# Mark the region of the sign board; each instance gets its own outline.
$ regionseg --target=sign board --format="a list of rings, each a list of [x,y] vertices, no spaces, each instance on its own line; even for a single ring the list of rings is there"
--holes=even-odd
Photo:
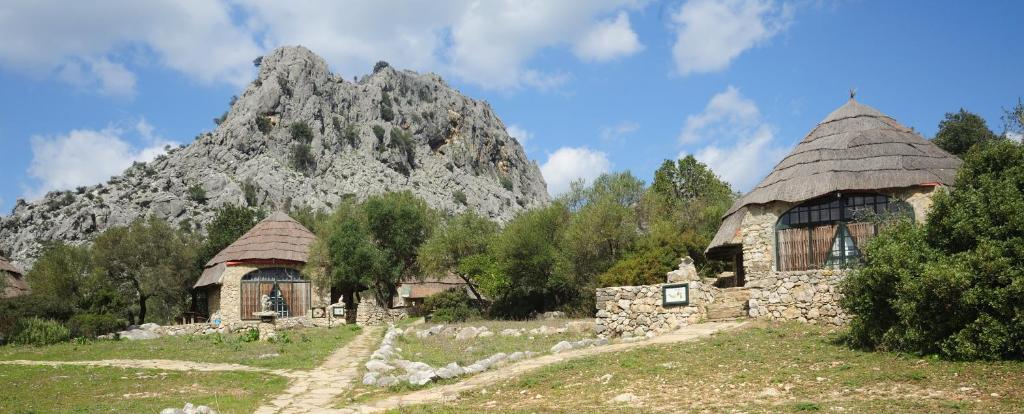
[[[332,307],[332,316],[337,317],[344,317],[345,315],[345,308],[340,306],[336,307]]]
[[[689,304],[689,287],[688,283],[682,283],[678,284],[666,284],[662,286],[663,300],[662,307],[685,306]]]

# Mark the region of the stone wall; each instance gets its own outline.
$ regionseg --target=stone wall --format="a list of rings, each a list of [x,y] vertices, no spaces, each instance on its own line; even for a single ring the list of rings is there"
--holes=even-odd
[[[215,301],[210,300],[211,314],[211,321],[213,315],[219,311],[219,316],[223,324],[234,324],[242,322],[240,306],[240,287],[242,277],[252,271],[262,267],[287,267],[302,270],[298,266],[277,265],[267,266],[243,264],[234,266],[227,266],[221,278],[222,283],[218,293],[211,293],[211,298],[215,295],[217,308],[214,308]],[[311,285],[311,307],[322,307],[328,305],[329,299],[315,284]]]
[[[357,326],[381,326],[396,322],[409,316],[407,309],[403,308],[388,309],[378,305],[376,300],[370,295],[365,295],[356,308],[355,322]]]
[[[690,303],[686,306],[662,307],[662,284],[637,286],[624,286],[601,288],[597,289],[596,296],[597,311],[595,325],[595,332],[602,337],[613,337],[622,336],[626,337],[654,335],[678,329],[680,327],[700,322],[706,316],[706,304],[713,301],[717,289],[701,281],[689,281]]]
[[[765,276],[747,283],[752,295],[748,302],[748,315],[754,318],[772,320],[792,320],[814,324],[843,325],[849,321],[849,316],[845,314],[839,304],[839,284],[846,275],[845,271],[829,269],[792,272],[770,272]]]

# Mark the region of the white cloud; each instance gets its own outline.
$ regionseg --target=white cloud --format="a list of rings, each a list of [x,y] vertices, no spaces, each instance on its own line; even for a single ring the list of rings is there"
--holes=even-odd
[[[715,95],[709,102],[704,111],[698,114],[688,116],[679,137],[681,144],[691,144],[708,135],[722,136],[736,125],[755,123],[761,116],[759,110],[754,102],[742,96],[736,87],[730,86],[723,92]]]
[[[600,22],[587,31],[575,45],[574,52],[580,59],[592,61],[606,61],[633,54],[643,49],[643,45],[639,41],[638,36],[631,28],[628,14],[623,10],[613,19]]]
[[[640,127],[639,123],[631,121],[623,121],[611,126],[602,127],[600,134],[601,140],[606,143],[618,143],[623,141],[626,136],[631,134],[638,130]]]
[[[269,0],[182,0],[70,2],[42,0],[5,5],[0,17],[0,66],[32,73],[52,74],[77,86],[88,86],[106,94],[129,95],[135,84],[130,68],[155,62],[204,82],[224,82],[241,87],[254,78],[253,58],[279,46],[300,44],[325,57],[333,69],[347,76],[367,73],[377,60],[387,60],[395,67],[452,74],[489,89],[506,89],[524,86],[544,89],[556,87],[570,78],[569,74],[531,67],[530,60],[543,50],[551,48],[572,49],[574,45],[582,60],[605,60],[630,54],[640,47],[625,10],[641,6],[647,0],[598,0],[583,2],[535,0],[457,0],[436,2],[360,1],[339,2],[327,1],[284,2]]]
[[[511,124],[506,127],[507,133],[512,137],[516,139],[521,145],[526,146],[529,141],[533,138],[533,133],[515,124]]]
[[[236,85],[243,85],[252,79],[254,71],[250,61],[261,53],[250,35],[232,22],[230,5],[226,2],[195,0],[159,0],[144,2],[129,0],[107,0],[92,2],[67,2],[52,0],[6,3],[0,17],[0,66],[28,73],[54,74],[58,78],[77,86],[94,88],[104,94],[125,96],[134,93],[135,77],[121,60],[144,65],[149,52],[161,64],[204,82],[226,82]]]
[[[724,180],[730,183],[734,189],[745,192],[757,184],[786,153],[787,149],[778,145],[775,139],[775,127],[763,119],[757,106],[753,101],[745,97],[735,88],[731,86],[724,91],[712,97],[705,109],[699,114],[688,116],[680,136],[680,142],[684,144],[703,144],[694,154],[697,159],[706,164]],[[686,156],[687,151],[680,153],[680,157]]]
[[[611,169],[611,164],[605,152],[596,151],[585,147],[574,148],[568,147],[563,147],[548,155],[548,159],[541,167],[541,171],[547,184],[549,193],[553,195],[558,195],[568,190],[572,181],[581,180],[588,182]]]
[[[1011,132],[1007,132],[1007,137],[1012,140],[1022,143],[1024,143],[1024,134],[1017,133]]]
[[[77,129],[65,134],[50,137],[40,136],[31,136],[32,158],[28,171],[29,176],[37,181],[39,185],[26,190],[25,198],[36,199],[50,191],[71,189],[80,186],[91,185],[102,182],[120,173],[137,161],[149,162],[164,152],[164,147],[175,143],[154,135],[152,126],[143,119],[136,124],[133,132],[137,133],[145,145],[141,148],[132,145],[126,137],[129,131],[113,126],[101,130]]]
[[[672,50],[677,72],[682,75],[715,72],[727,68],[733,59],[746,50],[763,43],[786,29],[792,20],[792,9],[788,4],[778,5],[772,0],[688,0],[672,17],[677,38]]]

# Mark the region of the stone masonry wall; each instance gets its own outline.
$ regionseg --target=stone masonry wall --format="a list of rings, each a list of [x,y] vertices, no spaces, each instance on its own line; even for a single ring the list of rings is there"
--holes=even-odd
[[[771,320],[791,320],[816,324],[845,325],[850,319],[839,305],[839,284],[846,275],[845,271],[829,269],[793,272],[769,272],[767,276],[746,283],[752,293],[748,303],[748,313],[750,317]]]
[[[637,286],[624,286],[601,288],[597,289],[596,296],[597,311],[594,331],[601,337],[628,337],[654,335],[678,329],[683,326],[700,322],[706,316],[706,304],[713,301],[717,289],[699,281],[689,281],[690,301],[689,306],[662,307],[662,284]]]
[[[227,266],[222,276],[222,284],[218,295],[219,317],[223,324],[236,324],[243,321],[241,319],[240,300],[240,286],[242,277],[246,274],[261,267],[289,267],[301,270],[299,267],[278,265],[270,266],[238,265],[236,266]],[[329,299],[321,292],[314,283],[311,287],[311,306],[316,307],[326,306]],[[215,318],[214,313],[211,311],[211,321]],[[213,308],[213,303],[211,300],[211,308]]]
[[[359,326],[377,326],[386,325],[408,317],[408,312],[406,308],[389,309],[379,306],[374,298],[367,294],[359,303],[356,310],[355,323]]]

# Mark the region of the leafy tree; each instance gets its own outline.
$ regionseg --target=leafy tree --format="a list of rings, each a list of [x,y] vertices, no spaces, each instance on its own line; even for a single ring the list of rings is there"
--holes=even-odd
[[[171,227],[164,221],[154,218],[137,220],[127,227],[116,227],[108,230],[96,238],[91,249],[94,268],[122,292],[137,302],[137,318],[133,318],[138,324],[145,323],[151,299],[160,320],[167,320],[185,308],[188,290],[195,276],[194,265],[196,257],[195,245],[188,235]]]
[[[218,253],[238,239],[266,217],[266,212],[261,209],[255,209],[228,204],[217,209],[214,218],[207,227],[207,237],[200,250],[198,257],[199,267],[201,268]]]
[[[977,144],[967,152],[953,189],[936,195],[926,224],[922,226],[904,223],[891,227],[866,245],[864,266],[844,281],[842,305],[853,315],[850,336],[853,343],[867,348],[894,350],[926,354],[937,353],[956,359],[1024,359],[1024,322],[1019,315],[1024,314],[1024,251],[1020,248],[1024,239],[1024,173],[1024,145],[1007,140],[993,140]]]
[[[450,272],[456,274],[465,281],[478,301],[483,299],[477,288],[476,274],[473,270],[477,264],[462,263],[469,259],[478,261],[477,257],[486,254],[491,240],[498,231],[497,224],[473,212],[469,211],[455,216],[439,227],[420,247],[418,253],[418,263],[424,272],[440,277]]]
[[[970,148],[979,143],[991,141],[998,137],[988,128],[986,121],[982,117],[961,108],[958,113],[945,113],[945,117],[939,124],[939,129],[933,141],[936,145],[952,154],[962,157],[967,153]]]
[[[432,316],[432,321],[446,323],[463,322],[480,314],[472,305],[472,300],[463,289],[449,289],[449,290],[435,294],[426,298],[424,302],[424,310]]]
[[[320,231],[321,236],[311,252],[312,257],[306,271],[322,286],[329,286],[351,291],[365,287],[370,289],[380,304],[390,306],[395,293],[395,285],[402,280],[417,275],[417,251],[422,243],[429,238],[435,222],[435,213],[421,200],[415,197],[411,192],[406,191],[371,197],[361,204],[344,203],[336,209]]]
[[[495,299],[502,305],[514,304],[513,308],[502,310],[508,316],[523,317],[531,311],[553,309],[573,298],[566,296],[565,288],[569,288],[567,279],[556,273],[556,266],[559,259],[558,242],[561,238],[570,214],[567,208],[559,203],[555,203],[546,207],[524,212],[514,218],[494,241],[492,251],[498,270],[508,278],[508,286],[501,296]]]
[[[1004,135],[1008,138],[1014,138],[1019,142],[1024,141],[1024,101],[1018,98],[1018,103],[1012,109],[1004,110],[1004,114],[1002,118],[1004,123]]]
[[[728,184],[722,181],[705,165],[696,160],[691,154],[674,162],[665,160],[655,173],[655,177],[651,189],[659,195],[672,202],[683,202],[699,198],[712,199],[727,199],[732,197],[732,191]]]

